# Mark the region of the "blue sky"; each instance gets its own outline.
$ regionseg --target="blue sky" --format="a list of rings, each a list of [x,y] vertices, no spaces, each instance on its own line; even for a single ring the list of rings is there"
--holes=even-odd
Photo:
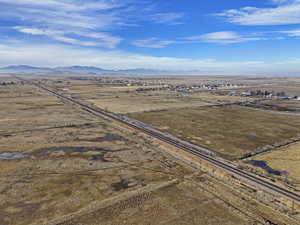
[[[146,68],[170,70],[198,70],[201,74],[300,74],[300,0],[212,0],[208,1],[190,0],[174,0],[170,1],[154,0],[0,0],[0,66],[16,64],[27,64],[35,66],[64,66],[79,65],[96,66],[111,69]]]

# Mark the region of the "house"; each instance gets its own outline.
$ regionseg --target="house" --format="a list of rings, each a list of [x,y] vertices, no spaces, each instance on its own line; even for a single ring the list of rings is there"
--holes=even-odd
[[[291,98],[288,96],[279,96],[278,99],[283,100],[289,100]]]
[[[247,97],[252,96],[251,92],[247,91],[246,92],[242,92],[241,95],[245,97]]]
[[[231,91],[229,94],[229,96],[236,96],[236,91]]]
[[[66,88],[60,88],[57,90],[66,91],[70,91],[70,89]]]
[[[267,98],[273,98],[273,94],[271,93],[265,96]]]

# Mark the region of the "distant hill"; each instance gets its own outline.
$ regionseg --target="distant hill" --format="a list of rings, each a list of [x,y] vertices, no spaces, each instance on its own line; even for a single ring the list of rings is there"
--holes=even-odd
[[[119,73],[126,74],[154,74],[152,75],[157,74],[168,74],[172,73],[169,71],[157,70],[147,69],[141,68],[137,68],[139,69],[134,69],[122,70],[118,70]]]
[[[57,71],[68,72],[72,72],[87,73],[91,73],[100,74],[108,72],[112,71],[111,70],[107,70],[100,68],[96,67],[84,66],[73,66],[69,67],[57,67],[53,69]]]
[[[85,66],[80,66],[60,67],[56,67],[52,68],[48,67],[36,67],[25,65],[11,65],[13,66],[9,66],[0,68],[0,73],[29,73],[36,72],[67,73],[91,74],[99,75],[102,74],[114,74],[118,75],[125,74],[131,75],[129,74],[138,75],[138,74],[145,75],[168,74],[172,74],[173,72],[168,71],[156,70],[140,68],[135,69],[121,70],[108,70],[97,67]]]
[[[0,71],[17,72],[25,72],[38,71],[42,71],[51,69],[51,68],[35,67],[30,66],[26,65],[11,65],[13,66],[9,66],[1,68],[0,67]]]

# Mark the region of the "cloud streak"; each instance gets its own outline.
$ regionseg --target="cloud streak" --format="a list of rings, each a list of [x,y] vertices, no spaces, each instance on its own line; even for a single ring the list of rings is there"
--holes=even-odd
[[[281,33],[288,35],[290,37],[300,38],[300,29],[297,29],[293,30],[281,31]]]
[[[132,41],[132,45],[139,47],[148,48],[164,48],[171,44],[178,43],[177,41],[169,40],[161,40],[157,38],[148,38],[150,39],[141,40],[137,40],[133,42]]]
[[[258,25],[283,25],[296,24],[300,24],[300,0],[272,0],[275,5],[274,7],[267,8],[245,7],[238,9],[232,9],[216,14],[218,16],[224,17],[229,22],[234,24],[251,26]]]
[[[162,40],[158,38],[152,38],[141,40],[137,40],[133,42],[132,41],[132,45],[139,47],[146,48],[165,48],[169,46],[169,45],[178,44],[186,44],[203,43],[226,44],[232,44],[245,42],[256,41],[266,40],[271,39],[257,34],[254,34],[242,35],[236,32],[230,31],[221,31],[219,32],[215,32],[202,34],[200,35],[187,37],[175,40]]]
[[[151,21],[158,24],[168,24],[173,25],[182,24],[183,22],[179,21],[184,18],[184,14],[182,13],[158,13],[153,15],[152,15],[149,17],[150,21]]]
[[[74,45],[102,47],[107,48],[115,48],[121,43],[122,38],[113,34],[115,30],[123,27],[135,25],[136,26],[146,20],[152,23],[174,25],[184,16],[179,13],[161,13],[157,10],[142,9],[146,5],[151,5],[148,0],[142,2],[137,0],[45,0],[41,1],[29,0],[0,0],[0,6],[2,10],[0,15],[0,19],[6,20],[10,20],[17,24],[23,25],[10,27],[23,34],[39,36],[45,36],[53,40]]]
[[[19,26],[15,27],[16,30],[22,33],[34,35],[42,35],[47,36],[53,39],[58,41],[76,45],[87,46],[101,46],[107,48],[115,48],[122,40],[121,38],[112,36],[106,33],[95,32],[85,31],[85,32],[77,30],[58,30],[44,29],[25,27],[20,27]],[[67,35],[75,35],[80,37],[80,40],[75,38],[70,37]],[[87,38],[95,40],[93,41],[86,41],[82,40],[82,38]]]
[[[245,37],[235,32],[229,31],[222,31],[220,32],[214,32],[201,35],[197,36],[187,37],[186,40],[188,40],[196,42],[217,43],[218,44],[229,44],[245,42],[254,41],[265,40],[265,38],[259,37]]]

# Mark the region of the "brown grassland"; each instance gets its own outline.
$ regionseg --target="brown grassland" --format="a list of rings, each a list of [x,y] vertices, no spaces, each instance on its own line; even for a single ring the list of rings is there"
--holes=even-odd
[[[272,101],[266,101],[266,103],[271,105],[283,107],[287,107],[286,108],[298,111],[300,111],[300,100],[296,100],[282,101],[277,101],[279,100],[275,101],[274,100]]]
[[[274,151],[266,154],[262,154],[252,159],[265,161],[272,169],[280,171],[284,171],[287,172],[287,179],[292,182],[297,189],[300,190],[300,143],[298,142],[299,143],[292,144],[288,146],[284,147],[279,150]]]
[[[100,204],[104,200],[113,198],[128,192],[137,190],[150,185],[156,185],[191,174],[194,170],[185,167],[144,143],[135,137],[113,127],[109,122],[92,116],[69,104],[64,104],[55,98],[37,90],[31,86],[22,86],[1,88],[0,153],[22,153],[25,158],[6,160],[0,160],[0,225],[14,225],[43,224],[71,213],[75,213],[88,206],[92,203]],[[119,208],[118,203],[99,211],[97,215],[79,218],[82,224],[118,224],[125,219],[123,213],[129,214],[135,217],[126,217],[129,224],[156,224],[155,219],[163,217],[167,224],[176,224],[178,219],[175,212],[185,215],[180,224],[194,224],[188,222],[193,220],[200,224],[246,224],[244,216],[234,215],[227,207],[211,194],[200,191],[195,191],[197,195],[185,203],[198,208],[202,205],[208,211],[198,215],[190,214],[189,210],[182,205],[185,199],[193,193],[184,190],[184,184],[180,184],[181,190],[175,184],[166,189],[160,189],[147,199],[138,196],[140,203],[129,199],[123,208]],[[172,201],[174,206],[169,205],[168,210],[162,211],[158,208],[168,204]],[[146,211],[139,215],[137,211],[141,203]],[[182,196],[174,200],[172,196],[176,196],[178,192],[182,192]],[[212,220],[219,213],[225,214]],[[149,212],[153,208],[155,214]],[[166,196],[160,199],[159,195]]]
[[[43,224],[110,225],[122,224],[129,225],[237,225],[264,224],[268,219],[277,224],[295,224],[288,218],[277,211],[258,202],[244,192],[225,183],[198,169],[193,168],[166,153],[159,145],[152,140],[133,131],[127,130],[104,118],[97,117],[72,104],[64,102],[30,85],[0,86],[0,225],[39,225]],[[138,114],[134,115],[180,135],[210,147],[221,146],[226,154],[237,156],[246,149],[257,145],[242,135],[250,134],[261,144],[272,142],[279,133],[284,138],[296,133],[300,125],[296,117],[281,116],[259,112],[249,112],[243,108],[211,108]],[[79,82],[54,86],[52,82],[43,78],[41,82],[54,88],[68,87],[71,91],[66,94],[85,101],[105,99],[105,95],[113,96],[122,94],[125,100],[125,93],[96,86],[87,82]],[[154,104],[150,109],[156,109],[155,104],[143,95],[132,93],[147,100],[138,107]],[[127,112],[118,106],[119,102],[113,102],[118,112]],[[234,126],[237,130],[222,134]],[[229,154],[224,150],[232,148],[235,150]],[[167,107],[172,107],[178,103],[168,103]],[[245,148],[240,143],[245,140]],[[131,104],[128,100],[126,108]],[[173,96],[172,101],[178,98]],[[161,99],[157,104],[162,104]],[[218,103],[218,99],[212,101]]]
[[[255,152],[257,147],[261,147],[279,142],[288,138],[296,137],[300,135],[300,116],[279,115],[268,111],[258,111],[236,106],[230,107],[222,107],[191,109],[174,110],[156,112],[152,112],[129,114],[129,116],[153,125],[164,131],[166,131],[197,144],[207,147],[231,159],[236,159],[247,153]]]
[[[139,93],[134,91],[141,87],[103,87],[95,85],[90,85],[87,90],[87,86],[81,86],[70,87],[69,93],[74,97],[91,103],[98,107],[117,113],[127,114],[126,113],[150,111],[178,108],[193,107],[238,102],[247,100],[244,98],[239,97],[217,96],[206,91],[198,93],[185,94],[168,91],[155,91],[141,92]]]

